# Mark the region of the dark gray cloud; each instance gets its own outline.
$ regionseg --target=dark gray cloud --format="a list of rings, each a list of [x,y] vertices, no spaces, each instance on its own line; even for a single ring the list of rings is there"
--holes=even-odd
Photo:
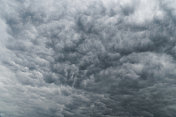
[[[176,15],[175,2],[172,0],[110,0],[77,0],[73,1],[69,0],[0,0],[0,59],[0,117],[74,117],[174,117],[176,114],[176,60],[176,41],[175,37]]]

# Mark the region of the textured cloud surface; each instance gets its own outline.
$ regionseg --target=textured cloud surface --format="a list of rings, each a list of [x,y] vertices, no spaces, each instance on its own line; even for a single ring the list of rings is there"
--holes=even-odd
[[[0,117],[175,117],[176,113],[176,18],[176,2],[172,0],[77,0],[0,0]]]

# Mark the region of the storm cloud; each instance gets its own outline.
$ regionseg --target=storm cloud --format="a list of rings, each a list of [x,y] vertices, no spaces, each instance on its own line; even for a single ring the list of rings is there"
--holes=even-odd
[[[172,0],[77,0],[0,0],[0,117],[175,117],[176,113],[176,27],[176,2]]]

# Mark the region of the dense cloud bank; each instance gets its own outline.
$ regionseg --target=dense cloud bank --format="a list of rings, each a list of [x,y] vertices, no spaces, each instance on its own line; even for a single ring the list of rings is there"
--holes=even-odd
[[[73,0],[0,0],[0,96],[0,117],[175,117],[176,113],[176,22],[176,2],[173,0]]]

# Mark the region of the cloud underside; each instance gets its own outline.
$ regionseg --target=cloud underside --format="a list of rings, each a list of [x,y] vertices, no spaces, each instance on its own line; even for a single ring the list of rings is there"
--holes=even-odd
[[[176,30],[176,15],[175,2],[171,0],[108,0],[47,0],[0,0],[0,96],[0,117],[174,117],[176,114]]]

